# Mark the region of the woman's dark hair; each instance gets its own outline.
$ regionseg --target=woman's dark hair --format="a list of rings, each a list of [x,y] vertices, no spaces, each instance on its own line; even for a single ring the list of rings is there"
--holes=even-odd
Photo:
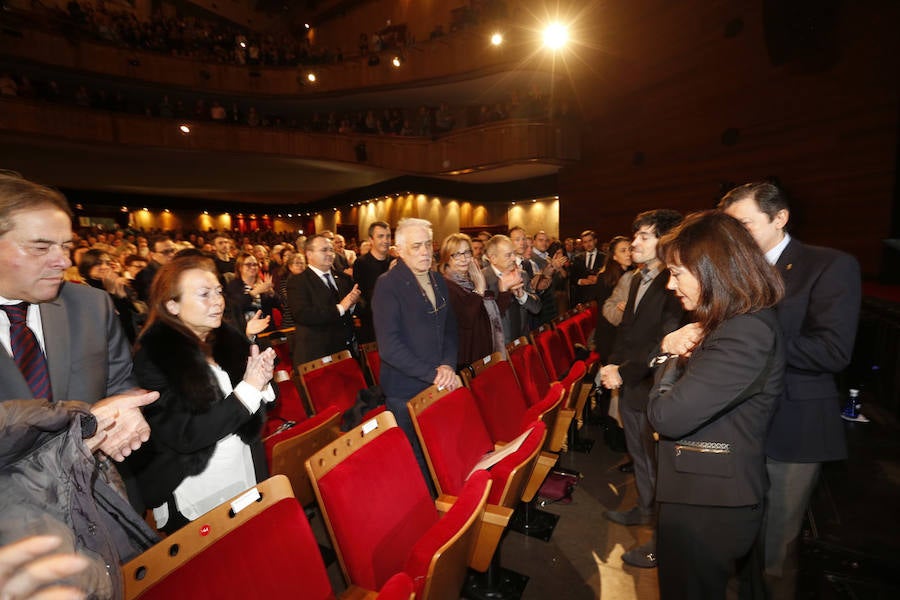
[[[784,289],[782,279],[774,267],[767,262],[763,253],[750,234],[739,221],[721,211],[711,210],[689,215],[682,224],[659,240],[659,254],[668,265],[684,267],[699,281],[700,295],[694,314],[706,334],[724,321],[737,315],[755,312],[775,305],[783,297]]]
[[[602,277],[605,285],[609,288],[615,287],[625,270],[618,262],[614,260],[615,249],[617,245],[623,243],[631,245],[631,240],[623,236],[616,236],[608,242],[608,249],[602,270]]]
[[[78,273],[86,280],[90,279],[90,272],[93,267],[101,263],[104,257],[109,258],[109,253],[105,251],[97,249],[89,249],[83,253],[78,262]]]
[[[205,256],[189,255],[175,257],[168,263],[160,268],[156,274],[151,285],[148,303],[149,313],[144,329],[145,331],[158,321],[184,334],[187,339],[196,341],[205,354],[209,354],[215,332],[211,332],[206,341],[202,342],[178,317],[170,313],[166,305],[169,300],[180,300],[181,290],[181,281],[184,274],[187,270],[198,269],[212,273],[218,279],[219,275],[213,260]]]

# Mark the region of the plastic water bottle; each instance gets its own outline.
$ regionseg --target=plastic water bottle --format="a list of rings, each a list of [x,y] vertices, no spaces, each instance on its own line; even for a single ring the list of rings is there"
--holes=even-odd
[[[844,407],[841,412],[841,417],[846,421],[866,423],[870,421],[860,412],[861,404],[859,394],[859,390],[854,388],[849,390],[849,395]]]

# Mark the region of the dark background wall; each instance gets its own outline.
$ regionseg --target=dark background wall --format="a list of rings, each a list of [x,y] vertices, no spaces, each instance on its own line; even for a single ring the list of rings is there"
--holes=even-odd
[[[560,172],[561,235],[576,233],[589,224],[605,238],[630,231],[630,222],[638,211],[665,206],[688,212],[713,206],[725,185],[776,175],[793,196],[792,231],[805,241],[842,248],[860,258],[865,276],[874,277],[890,268],[891,257],[881,240],[894,236],[891,218],[897,195],[898,96],[900,3],[893,1],[706,1],[635,0],[598,5],[588,16],[591,26],[586,38],[593,48],[576,50],[584,60],[566,59],[573,69],[576,92],[587,120],[582,164]]]

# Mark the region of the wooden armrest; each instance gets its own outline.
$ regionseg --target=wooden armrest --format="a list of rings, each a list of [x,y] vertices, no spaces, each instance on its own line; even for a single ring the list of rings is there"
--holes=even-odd
[[[477,538],[469,559],[469,566],[477,571],[484,572],[488,569],[501,537],[513,514],[512,508],[488,504],[478,527]]]
[[[441,494],[435,501],[435,507],[440,514],[442,515],[449,511],[450,509],[457,500],[458,497],[445,494]]]
[[[523,491],[521,499],[525,502],[530,502],[535,496],[552,469],[558,463],[559,455],[551,452],[542,451],[539,456],[531,475]]]

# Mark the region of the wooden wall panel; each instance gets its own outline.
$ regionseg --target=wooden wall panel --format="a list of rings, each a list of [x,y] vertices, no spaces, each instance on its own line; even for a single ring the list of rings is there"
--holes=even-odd
[[[719,198],[721,182],[741,183],[771,175],[779,176],[794,196],[792,223],[795,235],[807,241],[841,248],[859,257],[867,276],[879,274],[883,239],[890,236],[891,213],[897,193],[898,78],[900,55],[895,26],[900,20],[900,4],[886,0],[863,3],[842,2],[838,24],[839,60],[831,69],[813,73],[797,63],[773,67],[766,49],[762,1],[731,2],[635,0],[596,11],[594,29],[602,43],[594,56],[585,60],[592,70],[577,73],[573,83],[588,121],[584,127],[582,163],[560,172],[561,234],[575,234],[590,223],[604,239],[630,231],[631,219],[641,210],[664,207],[688,211],[710,207]],[[735,38],[724,37],[726,23],[740,17],[744,28]],[[730,127],[739,131],[736,144],[723,145],[722,133]],[[637,151],[644,155],[641,164],[633,162]]]

